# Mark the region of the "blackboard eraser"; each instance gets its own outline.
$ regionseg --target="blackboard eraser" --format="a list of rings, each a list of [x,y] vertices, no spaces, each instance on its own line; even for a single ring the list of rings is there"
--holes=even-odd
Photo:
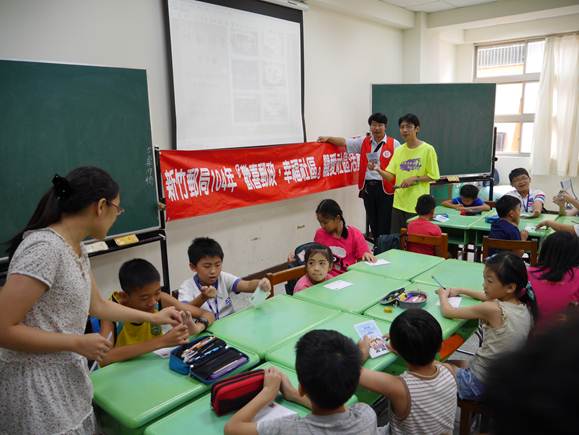
[[[137,243],[140,241],[139,240],[135,234],[125,235],[127,236],[118,237],[113,239],[117,246],[123,246],[131,244]]]
[[[109,248],[106,242],[102,241],[99,241],[88,244],[86,244],[85,247],[87,251],[89,254],[106,250],[110,249]]]

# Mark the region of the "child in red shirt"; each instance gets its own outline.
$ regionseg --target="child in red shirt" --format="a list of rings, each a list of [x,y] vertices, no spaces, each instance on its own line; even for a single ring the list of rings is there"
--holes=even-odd
[[[426,194],[419,197],[415,208],[418,218],[412,221],[408,222],[407,231],[409,236],[410,235],[441,236],[442,232],[439,226],[431,222],[434,215],[435,205],[435,199],[430,195]],[[435,247],[431,246],[413,243],[408,243],[407,250],[413,252],[430,255],[435,255]]]

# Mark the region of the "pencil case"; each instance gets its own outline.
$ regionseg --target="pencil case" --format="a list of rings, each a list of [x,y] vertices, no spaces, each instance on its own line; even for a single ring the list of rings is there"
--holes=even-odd
[[[190,366],[192,361],[187,361],[183,358],[189,352],[195,350],[195,361],[200,362],[205,359],[210,358],[212,354],[218,352],[213,349],[223,349],[227,346],[225,341],[213,336],[201,336],[186,344],[180,346],[172,351],[171,352],[169,360],[169,365],[170,369],[181,374],[186,375],[190,374]]]
[[[500,218],[499,219],[498,215],[492,215],[494,216],[489,216],[485,217],[485,222],[491,224],[497,222]]]
[[[263,388],[264,378],[264,370],[260,369],[253,371],[242,373],[225,378],[213,384],[211,391],[211,406],[215,413],[219,416],[223,415],[241,408],[254,398]]]

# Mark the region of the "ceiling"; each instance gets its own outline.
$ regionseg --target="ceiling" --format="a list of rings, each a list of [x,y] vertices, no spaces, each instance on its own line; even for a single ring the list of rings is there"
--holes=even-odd
[[[401,7],[410,11],[423,12],[427,13],[453,9],[487,3],[495,2],[497,0],[380,0],[389,4]]]

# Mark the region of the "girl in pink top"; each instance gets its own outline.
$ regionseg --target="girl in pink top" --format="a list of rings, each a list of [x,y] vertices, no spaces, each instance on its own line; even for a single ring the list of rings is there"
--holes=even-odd
[[[579,302],[579,238],[573,234],[564,232],[556,232],[549,236],[542,245],[539,257],[538,267],[529,267],[529,280],[536,294],[539,316],[537,324],[540,328],[555,320],[557,314],[562,313],[570,303]]]
[[[306,274],[298,280],[294,288],[294,294],[300,291],[331,278],[329,273],[333,265],[333,254],[327,246],[317,245],[320,247],[312,247],[307,250],[305,254],[305,258]]]
[[[347,226],[343,217],[343,213],[337,202],[331,199],[326,199],[321,201],[316,210],[316,215],[321,228],[316,231],[314,241],[321,244],[329,247],[335,258],[334,266],[330,273],[331,276],[336,276],[346,271],[349,266],[361,260],[375,262],[376,258],[373,256],[363,235],[358,229],[352,226]]]

